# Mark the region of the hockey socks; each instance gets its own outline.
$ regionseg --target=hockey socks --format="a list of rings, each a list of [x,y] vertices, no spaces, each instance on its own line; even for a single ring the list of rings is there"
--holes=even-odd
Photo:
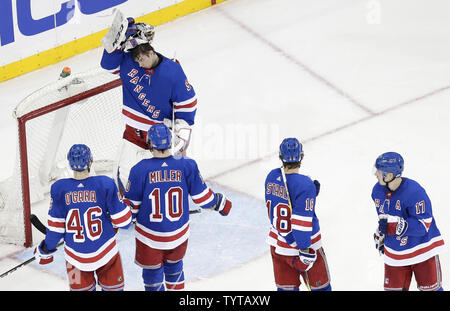
[[[153,269],[143,269],[142,275],[144,283],[145,289],[147,291],[163,291],[165,290],[164,283],[164,272],[163,267],[159,267],[161,268]]]
[[[167,290],[183,290],[184,288],[184,281],[185,281],[183,269],[183,261],[181,260],[173,263],[169,262],[165,262],[164,265],[165,285],[166,283]]]

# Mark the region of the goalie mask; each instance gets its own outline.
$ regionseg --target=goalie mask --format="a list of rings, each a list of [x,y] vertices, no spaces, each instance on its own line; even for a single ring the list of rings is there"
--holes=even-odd
[[[123,44],[123,51],[128,52],[132,49],[141,44],[145,44],[146,43],[151,44],[153,40],[155,31],[153,26],[149,24],[141,23],[138,23],[134,24],[136,27],[136,32],[129,36]]]

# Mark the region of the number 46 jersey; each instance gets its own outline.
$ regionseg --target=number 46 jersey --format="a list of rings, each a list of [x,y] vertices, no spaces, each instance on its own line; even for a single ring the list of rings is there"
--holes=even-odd
[[[163,158],[153,158],[141,160],[131,169],[128,182],[125,191],[125,199],[131,206],[132,211],[136,216],[136,222],[135,231],[137,240],[152,248],[165,250],[174,248],[181,244],[188,239],[190,231],[189,224],[189,194],[194,202],[202,208],[211,208],[217,201],[215,194],[206,184],[203,180],[198,169],[196,162],[191,158],[170,156]]]
[[[48,214],[48,226],[45,243],[49,250],[55,249],[59,241],[64,237],[65,245],[65,257],[67,261],[82,271],[93,271],[106,264],[119,251],[116,243],[114,227],[126,227],[130,224],[132,216],[129,207],[119,199],[119,193],[114,180],[106,176],[92,176],[81,180],[70,178],[58,180],[51,186],[51,205]]]
[[[280,167],[271,171],[268,175],[265,182],[265,198],[267,209],[269,219],[271,223],[271,227],[267,241],[269,245],[274,246],[277,254],[288,256],[298,256],[300,249],[312,248],[317,251],[321,246],[321,239],[319,222],[315,212],[316,189],[314,183],[309,177],[299,174],[287,174],[286,178],[292,206],[292,211],[290,208],[287,194]]]

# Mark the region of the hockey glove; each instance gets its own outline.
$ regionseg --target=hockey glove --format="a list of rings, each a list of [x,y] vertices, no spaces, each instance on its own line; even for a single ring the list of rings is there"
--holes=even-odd
[[[318,180],[314,180],[313,182],[315,186],[316,190],[316,196],[318,196],[320,191],[320,186],[321,186],[319,181]]]
[[[380,233],[381,232],[377,229],[373,236],[374,238],[375,246],[378,251],[379,251],[380,255],[383,254],[384,254],[384,245],[385,235]]]
[[[388,235],[392,235],[403,236],[408,228],[408,224],[405,219],[402,218],[398,216],[385,215],[383,214],[379,216],[379,223],[378,230],[379,230],[381,234]]]
[[[227,216],[229,213],[231,209],[232,205],[231,201],[228,200],[224,195],[220,193],[217,193],[215,194],[216,198],[216,203],[212,208],[217,211],[223,216]]]
[[[294,260],[298,259],[299,263],[296,266],[299,270],[307,272],[313,265],[317,258],[317,256],[316,251],[310,248],[306,248],[308,249],[300,250],[299,253],[299,257],[294,258]]]
[[[56,249],[52,250],[47,250],[45,247],[45,240],[43,240],[38,247],[35,248],[34,252],[36,260],[39,260],[39,264],[43,264],[42,265],[51,263],[53,260],[53,253],[56,252]]]

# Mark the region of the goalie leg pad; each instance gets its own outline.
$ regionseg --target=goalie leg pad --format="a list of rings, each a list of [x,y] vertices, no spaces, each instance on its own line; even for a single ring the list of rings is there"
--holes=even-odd
[[[142,147],[143,145],[139,143],[140,139],[145,139],[147,134],[145,133],[145,138],[140,138],[133,128],[129,127],[130,130],[125,130],[131,132],[131,134],[127,134],[129,139],[125,138],[126,134],[124,132],[124,138],[122,141],[116,166],[113,171],[119,173],[115,175],[116,182],[122,194],[126,189],[127,184],[130,171],[133,166],[141,160],[145,158],[149,158],[153,155],[148,151],[148,145],[146,149]],[[134,141],[131,137],[135,137]],[[120,183],[118,182],[120,177]],[[125,186],[125,189],[121,188]]]

